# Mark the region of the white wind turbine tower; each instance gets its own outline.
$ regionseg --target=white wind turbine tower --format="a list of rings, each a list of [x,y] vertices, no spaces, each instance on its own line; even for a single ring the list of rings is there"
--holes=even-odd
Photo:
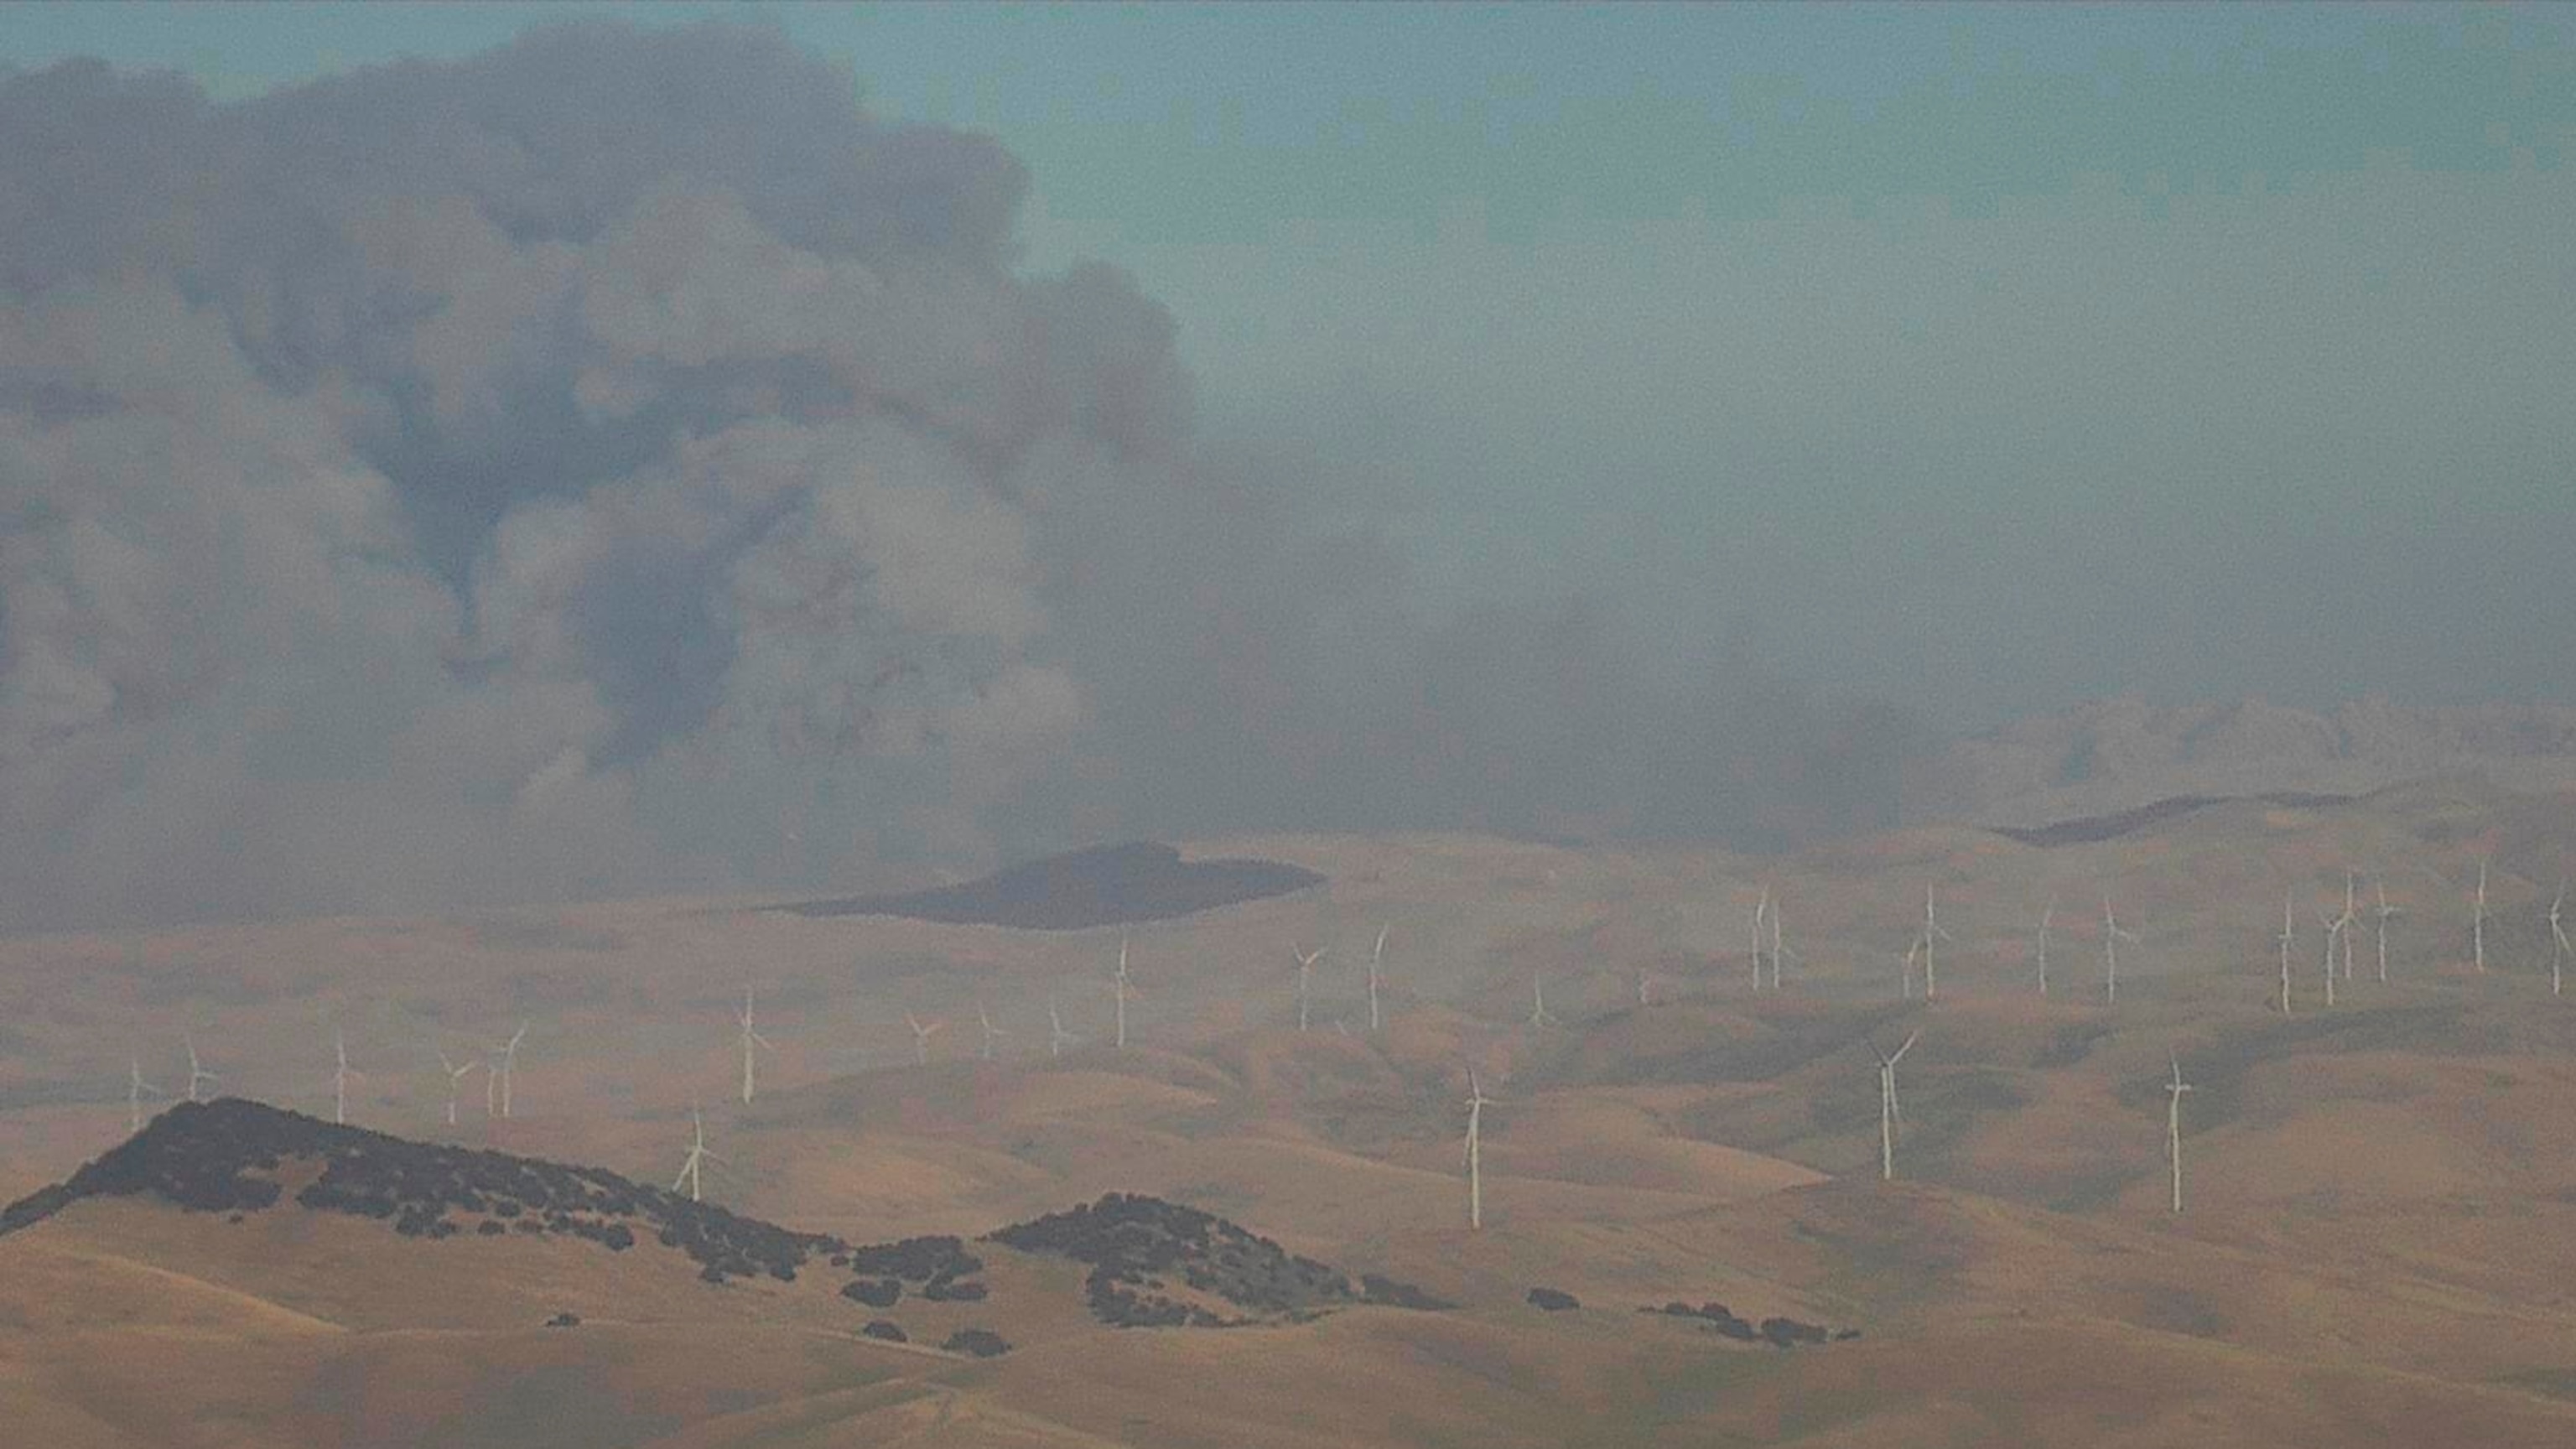
[[[437,1052],[442,1068],[447,1076],[446,1124],[452,1127],[458,1124],[458,1103],[461,1080],[466,1075],[485,1064],[480,1061],[471,1061],[460,1065],[452,1061],[442,1049]]]
[[[2194,1089],[2182,1079],[2177,1055],[2172,1058],[2172,1077],[2166,1088],[2169,1094],[2168,1144],[2171,1167],[2171,1212],[2178,1214],[2183,1211],[2182,1182],[2182,1161],[2179,1122],[2180,1096]]]
[[[349,1066],[343,1033],[334,1029],[335,1067],[333,1077],[334,1101],[334,1123],[346,1125],[346,1085],[351,1076],[364,1079],[365,1074],[354,1070]]]
[[[1060,1057],[1064,1047],[1078,1044],[1080,1039],[1064,1027],[1055,1000],[1050,996],[1048,1007],[1050,1026],[1050,1057]]]
[[[2124,939],[2134,942],[2140,939],[2137,935],[2118,926],[2110,898],[2106,895],[2104,901],[2104,936],[2106,963],[2106,1004],[2114,1004],[2116,1000],[2117,971],[2116,948],[2118,942]]]
[[[529,1024],[523,1021],[506,1042],[495,1048],[501,1055],[497,1073],[499,1114],[504,1120],[513,1117],[513,1096],[516,1053],[529,1029]],[[492,1075],[487,1068],[487,1111],[489,1104]]]
[[[1937,980],[1934,958],[1933,941],[1938,940],[1951,940],[1950,935],[1938,925],[1934,907],[1934,888],[1927,883],[1926,892],[1924,929],[1921,938],[1926,1002],[1937,998]]]
[[[1328,953],[1329,947],[1320,947],[1311,954],[1298,950],[1292,943],[1292,953],[1299,963],[1297,1008],[1298,1014],[1298,1031],[1305,1032],[1309,1028],[1311,997],[1311,977],[1313,966]]]
[[[2292,980],[2291,953],[2295,938],[2294,911],[2294,892],[2285,891],[2283,926],[2278,938],[2280,950],[2280,1010],[2285,1017],[2292,1015]]]
[[[1533,1027],[1545,1027],[1557,1024],[1557,1019],[1547,1008],[1544,1001],[1543,986],[1543,978],[1533,977],[1534,1002],[1533,1009],[1526,1022]]]
[[[2569,939],[2561,924],[2563,903],[2567,892],[2567,882],[2563,880],[2548,914],[2548,919],[2553,939],[2552,978],[2553,996],[2562,994],[2564,964],[2570,953]]]
[[[1893,1139],[1899,1116],[1895,1071],[1896,1065],[1915,1043],[1919,1036],[1919,1032],[1910,1035],[1892,1054],[1879,1052],[1874,1043],[1864,1040],[1879,1063],[1882,1111],[1881,1116],[1882,1138],[1882,1180],[1893,1180]]]
[[[1642,1008],[1650,1005],[1651,976],[1645,966],[1641,965],[1635,968],[1635,977],[1637,1004]]]
[[[979,1054],[980,1060],[991,1061],[995,1042],[1008,1037],[1010,1032],[992,1024],[983,1004],[979,1001],[977,1005],[977,1013],[981,1036]]]
[[[1787,954],[1782,941],[1782,926],[1780,909],[1776,901],[1770,906],[1771,940],[1771,986],[1775,993],[1782,989],[1781,978],[1782,961]]]
[[[1762,971],[1764,943],[1764,923],[1770,907],[1770,889],[1766,883],[1762,890],[1752,915],[1752,952],[1753,988],[1757,994],[1763,988]]]
[[[2037,944],[2038,992],[2044,998],[2048,993],[2047,956],[2048,935],[2052,924],[2055,904],[2053,898],[2044,910],[2039,926]]]
[[[2484,927],[2488,914],[2486,894],[2488,863],[2481,859],[2473,905],[2473,950],[2476,969],[2482,975],[2486,970],[2484,948]]]
[[[2319,910],[2317,914],[2321,926],[2326,932],[2323,962],[2325,987],[2325,1005],[2330,1008],[2336,1005],[2335,959],[2337,940],[2342,928],[2342,921]]]
[[[1915,960],[1923,945],[1920,935],[1909,941],[1908,947],[1901,959],[1901,993],[1906,1000],[1912,1000],[1913,975]]]
[[[187,1100],[192,1103],[201,1102],[200,1088],[220,1080],[218,1075],[204,1068],[191,1035],[182,1034],[189,1062],[189,1072],[187,1082]]]
[[[2390,905],[2385,894],[2384,880],[2376,880],[2375,885],[2376,896],[2378,979],[2381,984],[2387,983],[2387,935],[2389,918],[2402,913],[2400,909]]]
[[[727,1160],[708,1150],[705,1144],[702,1115],[697,1106],[692,1106],[693,1136],[692,1144],[684,1160],[684,1165],[673,1185],[673,1191],[677,1192],[685,1186],[693,1202],[702,1201],[702,1162],[723,1163]]]
[[[1383,925],[1376,937],[1369,968],[1367,983],[1369,1014],[1369,1030],[1373,1033],[1381,1030],[1380,991],[1382,980],[1382,961],[1389,928]]]
[[[146,1093],[157,1097],[166,1095],[163,1089],[146,1081],[140,1072],[139,1059],[129,1058],[129,1133],[139,1132],[142,1122],[141,1102]]]
[[[744,1104],[752,1104],[755,1094],[755,1057],[758,1050],[775,1051],[774,1045],[756,1031],[754,1024],[754,994],[752,988],[746,987],[744,1004],[738,1018],[742,1063],[741,1094]]]
[[[1470,1189],[1470,1229],[1481,1229],[1481,1190],[1480,1129],[1482,1108],[1495,1102],[1483,1094],[1477,1074],[1471,1066],[1469,1073],[1472,1094],[1468,1103],[1469,1115],[1465,1144],[1465,1157]]]
[[[1118,963],[1113,979],[1115,1007],[1115,1046],[1123,1051],[1127,1044],[1127,1004],[1133,992],[1129,971],[1129,939],[1123,932]]]
[[[2354,873],[2347,868],[2344,907],[2338,924],[2342,932],[2342,979],[2348,983],[2353,979],[2352,925],[2356,922]]]
[[[943,1020],[924,1023],[908,1011],[905,1020],[915,1039],[917,1065],[927,1065],[927,1051],[929,1038],[945,1027]]]

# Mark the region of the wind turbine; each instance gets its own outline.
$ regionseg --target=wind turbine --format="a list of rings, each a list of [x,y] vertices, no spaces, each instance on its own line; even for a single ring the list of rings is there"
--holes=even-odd
[[[1764,922],[1770,907],[1770,889],[1767,884],[1763,887],[1752,916],[1752,949],[1753,989],[1757,994],[1762,988],[1762,969],[1764,942]]]
[[[2351,928],[2356,919],[2354,893],[2354,873],[2347,868],[2344,907],[2338,925],[2342,932],[2342,978],[2349,983],[2353,977],[2353,953]]]
[[[945,1023],[941,1021],[924,1023],[908,1011],[905,1019],[915,1038],[917,1065],[927,1065],[927,1050],[929,1038],[944,1028]]]
[[[1651,976],[1645,966],[1641,965],[1635,968],[1635,977],[1637,1004],[1642,1008],[1650,1005]]]
[[[1558,1021],[1545,1005],[1543,990],[1543,978],[1533,977],[1534,1002],[1533,1009],[1527,1020],[1528,1024],[1534,1028],[1555,1025]]]
[[[2488,914],[2486,894],[2488,863],[2481,859],[2473,907],[2473,950],[2476,969],[2482,975],[2486,970],[2484,947],[2484,927]]]
[[[1771,937],[1771,985],[1775,993],[1781,990],[1781,969],[1783,960],[1787,953],[1782,943],[1781,913],[1775,901],[1770,907]]]
[[[2570,953],[2569,939],[2561,924],[2563,903],[2567,892],[2567,882],[2563,880],[2548,914],[2548,919],[2553,939],[2552,978],[2553,996],[2562,994],[2564,964]]]
[[[1929,1002],[1937,997],[1937,978],[1934,959],[1933,942],[1937,940],[1951,940],[1950,934],[1938,925],[1934,907],[1934,888],[1927,883],[1926,891],[1924,928],[1921,938],[1925,988],[1925,1000]]]
[[[2294,910],[2294,892],[2285,891],[2283,926],[2278,938],[2280,950],[2280,1010],[2285,1017],[2292,1014],[2292,985],[2291,952],[2295,939]]]
[[[453,1062],[441,1048],[437,1054],[447,1076],[448,1092],[446,1106],[446,1122],[451,1128],[458,1124],[458,1101],[460,1084],[463,1077],[484,1064],[478,1060],[459,1065]]]
[[[193,1042],[192,1035],[183,1034],[183,1040],[189,1061],[189,1072],[187,1082],[187,1100],[194,1104],[203,1100],[200,1094],[201,1086],[211,1084],[219,1080],[218,1075],[204,1068]]]
[[[693,1136],[692,1144],[684,1160],[684,1166],[674,1182],[672,1191],[677,1192],[685,1185],[692,1202],[702,1201],[702,1163],[711,1161],[722,1165],[727,1160],[708,1150],[705,1144],[702,1115],[698,1107],[692,1106]]]
[[[1066,1046],[1078,1044],[1080,1038],[1069,1032],[1063,1025],[1055,1001],[1050,997],[1048,1007],[1050,1026],[1050,1057],[1059,1057]]]
[[[352,1070],[348,1063],[343,1033],[335,1028],[334,1039],[336,1063],[333,1078],[334,1100],[334,1123],[346,1125],[346,1087],[349,1077],[364,1079],[365,1073]]]
[[[751,1104],[755,1095],[755,1055],[757,1050],[775,1051],[774,1045],[756,1031],[754,1024],[754,994],[752,988],[746,987],[744,1006],[739,1016],[740,1042],[743,1056],[742,1097],[745,1104]]]
[[[1469,1070],[1471,1094],[1468,1104],[1469,1116],[1465,1144],[1465,1157],[1470,1189],[1470,1229],[1481,1229],[1481,1186],[1480,1135],[1481,1113],[1484,1107],[1495,1102],[1482,1093],[1479,1079],[1472,1066]]]
[[[1893,1142],[1896,1126],[1900,1115],[1895,1073],[1896,1065],[1915,1043],[1919,1036],[1919,1032],[1909,1035],[1905,1042],[1892,1053],[1881,1053],[1872,1042],[1864,1041],[1878,1061],[1881,1091],[1882,1163],[1882,1180],[1893,1180]]]
[[[2114,1004],[2116,1000],[2117,971],[2116,946],[2119,940],[2126,939],[2134,942],[2141,938],[2118,926],[2110,898],[2106,895],[2104,900],[2106,972],[2106,1004]]]
[[[1127,1046],[1127,1005],[1132,993],[1129,969],[1129,939],[1122,933],[1118,964],[1113,978],[1115,1005],[1115,1045],[1122,1050]]]
[[[2387,983],[2387,923],[2389,918],[2402,913],[2400,909],[2390,905],[2385,894],[2384,879],[2375,881],[2377,929],[2378,978],[2381,984]]]
[[[129,1134],[139,1132],[142,1122],[141,1102],[146,1093],[157,1097],[166,1095],[163,1089],[144,1080],[139,1067],[139,1059],[129,1058]]]
[[[2342,929],[2342,922],[2320,910],[2317,914],[2321,926],[2326,930],[2323,962],[2325,986],[2325,1005],[2331,1009],[2336,1003],[2335,958],[2337,940]]]
[[[1373,1033],[1381,1029],[1381,1019],[1379,994],[1382,981],[1382,961],[1389,928],[1383,925],[1377,935],[1372,954],[1367,981],[1369,1013],[1369,1030]]]
[[[1923,946],[1922,938],[1918,935],[1910,940],[1907,950],[1902,956],[1901,981],[1901,991],[1904,999],[1912,1000],[1913,971],[1916,958]]]
[[[523,1021],[506,1042],[497,1048],[502,1054],[498,1070],[499,1114],[504,1120],[513,1116],[513,1093],[515,1070],[515,1055],[529,1029],[529,1024]],[[487,1074],[487,1110],[490,1082]]]
[[[2044,911],[2040,922],[2037,940],[2038,991],[2044,999],[2048,993],[2047,956],[2048,934],[2053,921],[2055,903],[2053,897]]]
[[[2168,1143],[2171,1166],[2171,1211],[2177,1214],[2183,1212],[2181,1143],[2179,1127],[2180,1096],[2194,1089],[2182,1079],[2177,1055],[2172,1058],[2172,1077],[2166,1087],[2169,1097]]]
[[[995,1042],[1010,1035],[1009,1031],[993,1026],[983,1004],[979,1001],[977,1005],[977,1014],[981,1035],[980,1060],[991,1061]]]
[[[1320,947],[1311,954],[1298,950],[1292,943],[1292,953],[1299,963],[1297,1008],[1298,1012],[1298,1031],[1303,1032],[1309,1028],[1311,996],[1311,975],[1314,965],[1328,953],[1329,947]]]

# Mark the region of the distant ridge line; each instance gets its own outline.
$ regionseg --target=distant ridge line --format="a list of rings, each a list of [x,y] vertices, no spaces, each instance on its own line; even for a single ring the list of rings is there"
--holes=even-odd
[[[1228,905],[1288,894],[1325,883],[1324,875],[1292,865],[1250,858],[1184,862],[1177,848],[1152,841],[1088,848],[1024,863],[972,882],[922,891],[785,904],[771,908],[811,917],[887,915],[946,924],[983,924],[1035,930],[1072,930],[1173,919]]]
[[[2033,828],[1988,827],[1991,832],[2025,845],[2047,847],[2104,841],[2216,805],[2248,800],[2284,808],[2317,809],[2352,803],[2358,796],[2284,791],[2242,796],[2180,795],[2116,813],[2071,819]]]

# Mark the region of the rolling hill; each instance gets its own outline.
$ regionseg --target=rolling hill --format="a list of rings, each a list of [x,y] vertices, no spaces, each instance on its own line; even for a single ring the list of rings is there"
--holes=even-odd
[[[1194,843],[1193,856],[1285,861],[1324,878],[1314,887],[1131,927],[1130,1045],[1115,1047],[1110,975],[1123,933],[778,912],[766,902],[646,901],[444,919],[319,921],[0,942],[0,1194],[25,1199],[0,1242],[0,1408],[61,1443],[1124,1444],[2359,1444],[2576,1442],[2576,1014],[2550,987],[2546,911],[2576,839],[2576,798],[2449,779],[2360,794],[2224,800],[2032,844],[1968,826],[1911,827],[1766,860],[1693,849],[1580,849],[1478,837],[1252,837]],[[327,1110],[335,1029],[358,1067],[347,1127],[237,1101],[168,1107],[127,1142],[128,1078],[178,1083],[184,1033],[230,1091]],[[486,1113],[472,1074],[452,1128],[438,1052],[467,1063],[527,1023],[511,1117]],[[1483,1116],[1484,1231],[1465,1228],[1460,1133],[1470,1063],[1496,1101]],[[1876,1045],[1909,1036],[1893,1182],[1880,1181]],[[1746,922],[1765,891],[1784,919],[1783,990],[1752,990]],[[1948,929],[1936,1002],[1902,974],[1929,885]],[[2354,973],[2324,1005],[2322,914],[2336,913],[2355,871]],[[698,1106],[713,1150],[704,1205],[652,1187],[677,1171]],[[2163,1079],[2180,1060],[2187,1211],[2170,1212]],[[212,1175],[178,1170],[249,1124],[276,1165]],[[752,986],[767,1036],[755,1099],[742,1101],[738,1007]],[[978,1260],[972,1274],[866,1259],[860,1250],[914,1241]],[[2116,1003],[2103,988],[2103,898],[2126,929]],[[1771,1320],[1860,1337],[1782,1350],[1761,1334]],[[1322,946],[1309,1031],[1296,1029],[1296,960]],[[2471,953],[2469,890],[2489,867],[2485,973]],[[2283,893],[2294,907],[2292,1011],[2278,1008]],[[1369,1031],[1365,981],[1382,927],[1382,1029]],[[1535,982],[1556,1020],[1528,1021]]]

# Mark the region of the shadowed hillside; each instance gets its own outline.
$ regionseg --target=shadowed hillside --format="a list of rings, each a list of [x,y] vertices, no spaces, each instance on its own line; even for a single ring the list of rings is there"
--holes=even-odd
[[[604,1169],[413,1141],[243,1100],[178,1104],[67,1180],[0,1209],[0,1236],[30,1228],[87,1199],[147,1197],[235,1222],[282,1206],[386,1222],[401,1236],[429,1240],[518,1236],[575,1238],[621,1253],[647,1242],[685,1253],[709,1284],[759,1276],[789,1284],[818,1262],[850,1276],[839,1296],[870,1309],[889,1309],[910,1294],[932,1303],[986,1303],[985,1263],[953,1235],[927,1235],[863,1247],[829,1234],[799,1232],[628,1180]],[[998,1230],[987,1240],[1026,1252],[1068,1257],[1093,1265],[1088,1299],[1098,1317],[1115,1326],[1229,1326],[1368,1302],[1420,1308],[1445,1306],[1407,1285],[1371,1275],[1357,1291],[1343,1274],[1216,1216],[1148,1196],[1113,1194],[1092,1205]],[[1165,1275],[1235,1309],[1223,1317],[1166,1295]],[[1001,1352],[996,1338],[969,1340],[977,1357]]]

